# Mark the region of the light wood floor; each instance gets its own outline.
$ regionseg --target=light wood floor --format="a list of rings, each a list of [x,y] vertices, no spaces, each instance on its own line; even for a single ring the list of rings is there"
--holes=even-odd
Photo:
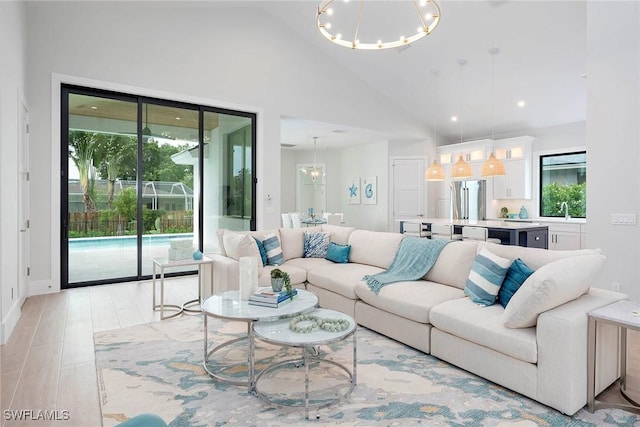
[[[0,346],[0,407],[2,411],[2,426],[19,426],[23,425],[81,427],[101,426],[101,419],[94,353],[93,332],[122,328],[159,320],[159,313],[152,311],[152,286],[150,281],[145,281],[65,290],[59,293],[28,298],[23,307],[22,315],[17,326],[6,345]],[[180,304],[197,296],[197,280],[195,276],[170,279],[165,284],[166,302]],[[69,411],[69,419],[60,421],[41,421],[19,422],[6,419],[5,413],[6,409],[17,410],[46,410]],[[628,389],[640,392],[640,334],[632,334],[629,341],[629,366],[633,373],[628,377]],[[611,402],[625,402],[613,385],[601,395],[599,399]]]

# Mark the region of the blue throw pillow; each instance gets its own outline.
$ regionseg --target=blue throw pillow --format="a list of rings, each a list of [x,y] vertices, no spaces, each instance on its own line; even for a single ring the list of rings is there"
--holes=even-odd
[[[267,255],[267,259],[268,265],[279,266],[284,262],[284,258],[278,237],[272,233],[267,235],[263,241],[263,244]]]
[[[499,292],[498,297],[499,303],[505,308],[512,297],[527,279],[534,271],[525,264],[520,258],[514,260],[512,264],[509,268]]]
[[[262,262],[263,267],[264,266],[268,264],[267,253],[263,243],[258,238],[254,237],[255,240],[259,250]]]
[[[494,304],[503,281],[512,262],[511,260],[500,257],[483,248],[477,256],[474,262],[465,285],[464,292],[476,304],[485,306],[489,306]]]
[[[350,245],[341,245],[331,242],[329,245],[326,256],[326,260],[327,259],[336,263],[348,263],[349,256],[351,247]]]
[[[328,248],[330,243],[330,234],[325,232],[304,232],[304,244],[303,257],[308,258],[325,258],[327,253]]]

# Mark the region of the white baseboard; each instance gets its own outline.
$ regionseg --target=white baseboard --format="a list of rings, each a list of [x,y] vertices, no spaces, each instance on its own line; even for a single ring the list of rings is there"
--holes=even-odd
[[[6,317],[2,319],[2,322],[0,326],[0,345],[5,344],[11,335],[21,315],[21,305],[19,300],[16,300],[9,310]]]
[[[28,296],[32,296],[52,293],[56,293],[60,291],[59,286],[53,283],[49,280],[31,280],[29,283],[29,289]]]

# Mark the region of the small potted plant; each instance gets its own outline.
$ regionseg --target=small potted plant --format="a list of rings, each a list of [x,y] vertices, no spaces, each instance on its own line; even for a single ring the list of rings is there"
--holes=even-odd
[[[279,292],[282,290],[283,286],[289,294],[290,298],[293,298],[292,288],[291,286],[290,277],[286,271],[276,268],[270,272],[271,281],[271,285],[274,292]]]

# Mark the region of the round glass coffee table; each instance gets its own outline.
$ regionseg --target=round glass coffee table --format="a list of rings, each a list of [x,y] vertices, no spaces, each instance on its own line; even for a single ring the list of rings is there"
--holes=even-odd
[[[357,347],[356,333],[357,325],[353,318],[343,313],[332,310],[320,308],[307,313],[305,315],[271,322],[258,322],[253,325],[255,338],[275,345],[302,348],[302,357],[298,359],[280,361],[262,370],[255,378],[254,391],[257,397],[276,406],[289,407],[305,407],[305,419],[309,419],[309,408],[321,409],[344,401],[351,393],[356,385]],[[344,364],[337,361],[321,357],[320,347],[343,341],[352,335],[353,364],[351,370]],[[313,399],[310,398],[310,367],[323,366],[323,369],[314,370],[322,376],[318,382],[324,389],[315,390]],[[304,392],[290,389],[290,385],[298,383],[292,377],[300,373],[295,371],[304,365]],[[261,382],[273,382],[271,392],[263,390]],[[272,378],[268,380],[268,375],[283,372],[286,378]],[[338,380],[339,384],[327,387],[328,383],[332,382],[331,377]],[[331,368],[337,368],[335,373],[328,373]],[[286,384],[290,390],[285,390],[282,384]],[[342,378],[346,378],[346,383],[342,383]]]
[[[254,391],[254,350],[253,325],[257,322],[264,322],[268,323],[282,319],[287,319],[293,316],[311,311],[318,305],[318,299],[316,295],[303,289],[297,289],[297,295],[294,300],[277,308],[252,305],[246,300],[239,299],[239,291],[228,291],[218,295],[211,296],[202,303],[202,311],[204,315],[204,357],[203,366],[207,373],[216,380],[235,385],[247,385],[249,392]],[[247,335],[227,341],[209,349],[208,324],[209,317],[235,321],[247,322]],[[242,340],[248,340],[246,365],[235,363],[214,363],[214,356],[228,347]],[[248,366],[247,378],[239,377],[238,373],[244,370],[244,366]]]

